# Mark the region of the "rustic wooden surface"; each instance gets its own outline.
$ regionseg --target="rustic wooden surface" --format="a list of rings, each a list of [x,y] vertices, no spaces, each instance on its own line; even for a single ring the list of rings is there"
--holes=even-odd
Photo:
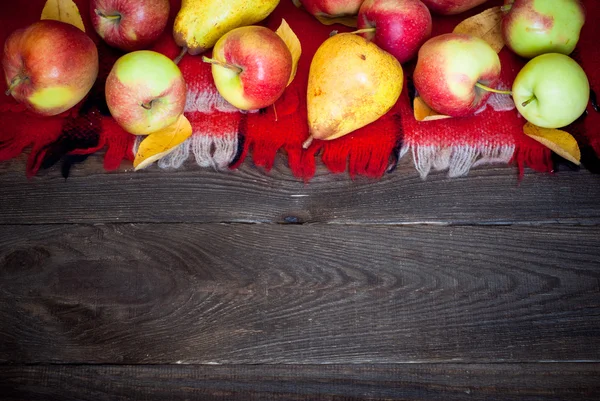
[[[583,170],[546,175],[528,171],[520,182],[515,169],[502,166],[477,168],[466,178],[448,179],[440,172],[422,181],[407,158],[395,172],[378,180],[332,175],[321,168],[309,185],[293,177],[281,157],[269,175],[247,162],[239,171],[222,173],[190,167],[178,172],[161,172],[155,167],[134,174],[127,164],[118,172],[103,173],[100,157],[92,157],[65,181],[55,167],[30,180],[25,178],[23,157],[0,166],[0,399],[13,400],[463,400],[600,400],[600,177]]]

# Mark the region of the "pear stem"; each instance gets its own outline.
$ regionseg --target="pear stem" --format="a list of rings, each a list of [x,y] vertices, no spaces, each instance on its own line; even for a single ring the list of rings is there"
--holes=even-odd
[[[12,80],[8,88],[5,92],[6,97],[7,96],[10,96],[15,88],[23,81],[27,79],[28,78],[23,78],[23,77],[19,75],[12,79]]]
[[[374,27],[370,28],[366,28],[360,29],[349,33],[355,34],[366,33],[375,32],[376,30],[376,28]]]
[[[312,143],[314,139],[314,138],[311,134],[307,140],[303,142],[302,147],[304,149],[308,149],[309,147]]]
[[[505,13],[509,12],[512,8],[512,4],[509,4],[501,6],[500,10],[504,13]]]
[[[243,71],[243,69],[237,66],[227,63],[203,56],[201,61],[215,65],[217,65],[234,71],[239,74]]]
[[[105,14],[101,11],[97,9],[95,9],[94,12],[99,16],[106,19],[111,20],[120,20],[122,16],[118,13],[113,15],[109,15]]]
[[[187,46],[183,46],[181,51],[180,53],[173,61],[177,66],[181,60],[185,55],[188,51],[188,47]]]
[[[504,90],[499,90],[492,88],[489,87],[478,82],[474,84],[476,85],[475,86],[483,90],[494,93],[509,95],[512,95],[512,91]]]
[[[526,101],[522,103],[522,107],[526,107],[529,104],[535,100],[536,100],[536,97],[534,96],[532,97]]]

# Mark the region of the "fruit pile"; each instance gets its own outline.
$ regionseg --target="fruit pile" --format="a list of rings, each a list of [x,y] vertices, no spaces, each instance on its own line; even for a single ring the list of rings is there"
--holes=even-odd
[[[567,126],[581,116],[588,104],[590,89],[586,74],[569,55],[577,44],[585,16],[580,0],[506,0],[504,6],[484,11],[465,30],[432,37],[432,12],[444,15],[460,13],[486,2],[482,0],[363,0],[345,1],[323,0],[298,0],[299,12],[308,12],[324,24],[341,23],[357,27],[353,32],[335,33],[321,44],[311,61],[306,92],[306,103],[309,132],[305,147],[314,139],[332,140],[356,131],[378,120],[394,107],[405,87],[403,65],[416,60],[413,77],[418,102],[437,118],[466,117],[476,114],[494,92],[511,96],[519,113],[535,126],[531,130],[545,144],[560,151],[562,141],[553,140],[551,136],[565,133],[539,130]],[[172,34],[182,53],[174,60],[149,49],[167,27],[169,0],[141,0],[129,2],[90,0],[91,21],[97,33],[109,45],[128,52],[115,62],[106,81],[106,102],[115,121],[130,134],[147,135],[138,151],[135,167],[142,168],[167,154],[191,135],[191,127],[184,114],[186,102],[186,83],[177,64],[183,57],[200,57],[211,66],[214,83],[221,96],[235,108],[251,112],[271,106],[282,96],[294,78],[301,51],[300,41],[284,20],[276,32],[259,25],[278,5],[279,0],[183,0],[174,22]],[[71,0],[49,0],[40,21],[15,32],[6,40],[3,62],[8,94],[40,114],[48,116],[59,114],[75,106],[86,96],[98,76],[98,53],[94,44],[78,24],[77,8]],[[517,55],[532,59],[518,74],[510,90],[497,89],[502,64],[497,54],[504,44]],[[52,16],[48,9],[56,5],[71,12]],[[490,30],[477,30],[494,18],[498,23]]]

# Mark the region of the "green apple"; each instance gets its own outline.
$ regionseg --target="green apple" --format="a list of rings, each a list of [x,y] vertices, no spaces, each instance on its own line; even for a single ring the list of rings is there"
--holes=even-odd
[[[525,119],[538,126],[546,128],[560,128],[570,124],[582,115],[586,108],[589,99],[590,89],[589,82],[585,73],[578,63],[566,55],[555,53],[548,53],[537,57],[529,61],[520,71],[514,81],[512,90],[515,103],[518,110]]]
[[[105,91],[107,104],[113,117],[121,127],[130,133],[137,135],[146,135],[159,130],[173,124],[184,110],[186,99],[186,85],[183,77],[178,67],[171,59],[155,51],[142,50],[126,54],[117,60],[107,78]]]
[[[546,53],[561,53],[567,55],[571,54],[579,40],[580,32],[585,20],[584,8],[579,0],[505,0],[505,4],[502,8],[504,15],[502,23],[502,31],[506,45],[517,54],[526,58],[531,58]]]

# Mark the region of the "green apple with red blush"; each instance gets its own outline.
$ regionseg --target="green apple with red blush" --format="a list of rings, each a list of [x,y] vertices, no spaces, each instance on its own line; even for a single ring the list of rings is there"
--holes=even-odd
[[[502,9],[504,13],[502,24],[502,31],[505,43],[515,53],[526,58],[532,58],[545,53],[558,53],[569,55],[575,48],[579,40],[581,30],[585,22],[585,13],[582,4],[579,0],[506,0]]]
[[[212,58],[203,57],[204,61],[212,64],[211,70],[216,88],[223,98],[235,107],[242,110],[253,110],[262,108],[272,105],[283,93],[290,79],[293,62],[291,53],[285,42],[273,31],[265,27],[252,25],[238,28],[230,31],[218,40],[213,49]]]
[[[127,51],[140,50],[146,48],[156,41],[167,25],[170,9],[170,0],[90,0],[90,14],[93,27],[102,39],[111,46]]]
[[[147,135],[173,124],[184,111],[186,100],[186,84],[178,67],[171,59],[157,52],[146,50],[142,50],[125,54],[115,62],[107,78],[105,90],[107,104],[112,116],[121,127],[128,132],[137,135]]]
[[[507,91],[500,91],[493,88],[498,84],[501,70],[501,64],[498,55],[488,43],[477,37],[464,34],[450,33],[430,38],[419,50],[417,62],[413,76],[414,84],[420,97],[434,110],[441,114],[456,117],[472,115],[485,104],[492,92],[511,93]]]
[[[63,22],[51,20],[43,20],[34,23],[25,28],[14,31],[5,42],[2,63],[7,86],[6,95],[11,95],[18,101],[37,113],[47,116],[55,115],[70,109],[78,103],[88,94],[98,75],[99,65],[97,48],[92,40],[77,27]]]
[[[432,18],[428,9],[421,0],[365,0],[359,9],[357,23],[358,33],[398,59],[399,63],[404,63],[414,58],[422,44],[431,37],[432,25]]]

